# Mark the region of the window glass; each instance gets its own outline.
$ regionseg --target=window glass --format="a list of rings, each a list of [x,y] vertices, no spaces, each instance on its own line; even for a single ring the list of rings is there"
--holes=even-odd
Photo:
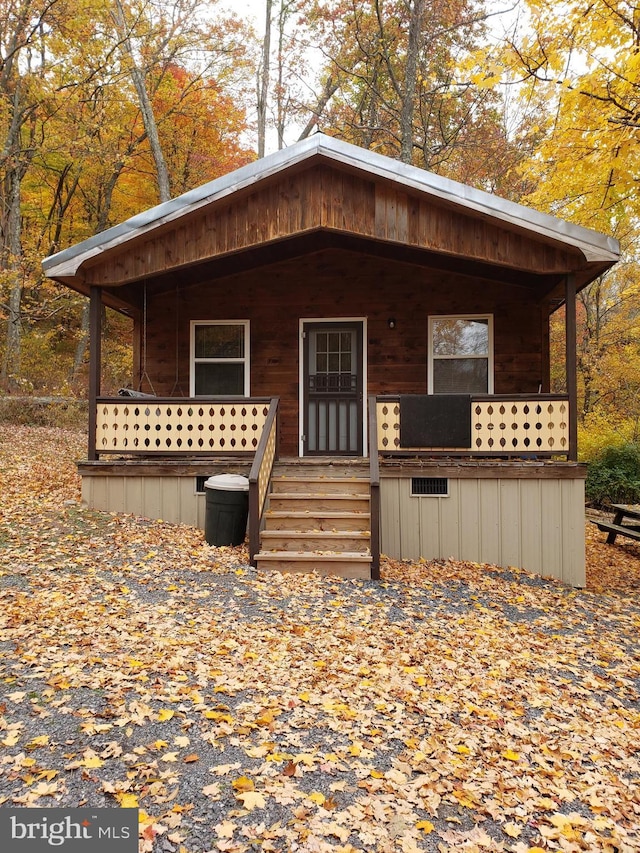
[[[458,393],[467,394],[492,392],[491,359],[491,328],[490,317],[460,317],[435,317],[430,319],[430,392],[435,394]]]
[[[237,364],[195,363],[195,377],[196,395],[203,395],[212,396],[225,395],[240,396],[244,395],[244,364]]]
[[[211,325],[198,324],[195,328],[195,358],[244,358],[244,326],[231,324]]]
[[[441,356],[488,355],[489,337],[488,319],[440,318],[434,318],[432,324],[433,355]]]
[[[244,396],[248,394],[248,322],[236,323],[202,323],[198,322],[193,324],[193,340],[192,393],[196,396]]]
[[[433,371],[433,393],[487,393],[488,385],[488,367],[486,359],[449,359],[445,360],[434,360]]]

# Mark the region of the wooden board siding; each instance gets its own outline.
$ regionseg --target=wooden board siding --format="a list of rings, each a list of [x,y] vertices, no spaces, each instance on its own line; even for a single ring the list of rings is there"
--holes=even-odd
[[[143,390],[152,390],[159,395],[187,396],[189,392],[189,320],[250,320],[251,395],[280,397],[281,455],[298,455],[299,318],[367,316],[368,394],[427,393],[427,317],[431,314],[494,314],[495,364],[495,393],[537,393],[541,380],[545,389],[548,381],[543,372],[541,307],[528,292],[450,273],[435,272],[411,265],[343,250],[327,250],[176,292],[148,296],[146,371],[154,388],[143,382]],[[388,317],[396,318],[396,329],[388,329]]]
[[[190,265],[317,229],[326,229],[488,262],[536,273],[565,272],[584,263],[580,253],[561,250],[541,238],[535,241],[521,233],[503,228],[432,198],[407,191],[393,184],[318,163],[300,171],[277,176],[249,190],[236,192],[231,199],[223,199],[172,224],[157,227],[149,237],[141,236],[129,245],[105,252],[85,265],[84,281],[88,285],[121,285],[178,267]]]
[[[557,578],[563,582],[578,587],[585,586],[584,504],[584,479],[547,477],[501,478],[496,470],[493,477],[449,479],[449,497],[412,497],[410,477],[382,477],[381,482],[381,552],[402,559],[460,559],[500,566],[523,568],[528,571]]]
[[[196,477],[207,477],[223,473],[236,473],[247,477],[249,473],[249,466],[228,460],[213,459],[207,461],[175,462],[154,463],[149,461],[82,463],[78,466],[82,479],[82,502],[92,509],[111,512],[119,512],[150,518],[161,519],[170,523],[185,524],[204,529],[205,523],[205,494],[196,493]]]

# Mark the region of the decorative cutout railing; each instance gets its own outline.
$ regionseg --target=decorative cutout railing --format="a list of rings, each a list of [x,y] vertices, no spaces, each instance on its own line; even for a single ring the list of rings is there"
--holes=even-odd
[[[517,455],[567,455],[569,451],[569,397],[559,395],[495,396],[483,395],[471,397],[471,446],[456,448],[425,447],[417,448],[402,447],[400,441],[400,397],[378,397],[376,402],[378,449],[383,454],[428,451],[432,453],[500,456]]]
[[[274,463],[277,457],[277,426],[278,398],[272,398],[268,414],[249,476],[249,543],[251,564],[255,566],[255,558],[260,549],[260,534],[266,501],[268,495]]]
[[[375,447],[375,437],[377,433],[377,411],[376,398],[372,396],[368,398],[369,434],[370,491],[370,536],[371,566],[371,577],[375,580],[380,579],[380,480],[379,455]]]
[[[179,399],[175,398],[128,398],[122,399],[102,398],[97,401],[95,448],[97,455],[106,453],[158,455],[191,454],[255,453],[269,412],[270,400],[263,398],[208,399],[204,398]]]

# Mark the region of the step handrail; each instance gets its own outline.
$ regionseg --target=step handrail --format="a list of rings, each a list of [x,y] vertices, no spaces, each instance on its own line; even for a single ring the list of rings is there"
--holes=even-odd
[[[376,396],[369,396],[369,454],[370,476],[370,539],[371,561],[371,579],[380,580],[380,472],[378,448]]]
[[[251,565],[256,566],[256,556],[260,549],[260,534],[266,501],[269,492],[274,463],[278,455],[278,418],[279,398],[275,397],[270,400],[269,409],[260,438],[249,475],[249,553]]]

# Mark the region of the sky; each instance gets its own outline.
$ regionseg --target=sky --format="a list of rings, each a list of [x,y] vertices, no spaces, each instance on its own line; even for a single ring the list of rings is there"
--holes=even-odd
[[[264,30],[265,8],[265,0],[221,0],[221,5],[234,12],[240,17],[250,19],[254,25],[258,34],[261,36]],[[277,5],[275,1],[274,7]]]

